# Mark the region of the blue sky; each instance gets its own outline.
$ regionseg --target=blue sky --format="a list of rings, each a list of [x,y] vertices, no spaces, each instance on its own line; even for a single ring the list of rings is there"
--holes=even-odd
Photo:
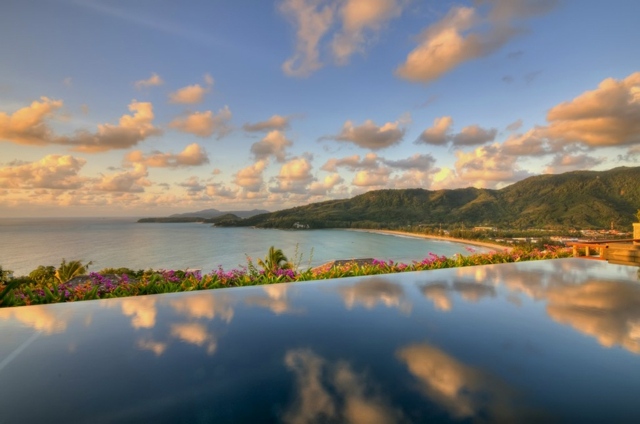
[[[432,190],[472,186],[498,189],[532,175],[636,165],[640,155],[640,57],[638,52],[640,4],[636,1],[500,0],[454,1],[383,0],[318,0],[157,2],[148,0],[5,1],[0,19],[0,53],[0,216],[147,216],[210,208],[225,210],[260,208],[274,210],[312,202],[353,196],[374,189],[419,187]]]

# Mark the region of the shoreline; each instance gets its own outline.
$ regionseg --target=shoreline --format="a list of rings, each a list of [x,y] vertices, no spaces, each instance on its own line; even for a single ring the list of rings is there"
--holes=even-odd
[[[478,246],[488,248],[495,249],[499,251],[507,251],[509,252],[514,248],[493,243],[473,240],[462,239],[444,236],[437,236],[424,234],[393,230],[357,229],[346,229],[352,231],[368,232],[371,233],[393,235],[398,235],[411,237],[425,239],[437,240]]]

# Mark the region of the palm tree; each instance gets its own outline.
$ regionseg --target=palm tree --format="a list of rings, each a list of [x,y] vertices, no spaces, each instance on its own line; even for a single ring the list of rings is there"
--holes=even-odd
[[[64,258],[59,268],[55,271],[55,277],[60,283],[64,283],[68,281],[77,276],[86,274],[88,268],[92,263],[91,261],[84,265],[78,260],[71,261],[67,263]]]
[[[264,269],[266,273],[271,274],[275,274],[278,269],[291,269],[291,264],[286,257],[281,249],[276,249],[272,245],[269,249],[268,253],[264,261],[258,258],[258,265]]]

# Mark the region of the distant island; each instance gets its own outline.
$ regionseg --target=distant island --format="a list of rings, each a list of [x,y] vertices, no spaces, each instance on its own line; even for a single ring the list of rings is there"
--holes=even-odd
[[[376,190],[348,199],[326,201],[269,213],[264,213],[237,220],[229,220],[216,224],[222,226],[251,226],[265,228],[298,229],[349,228],[388,229],[412,227],[495,227],[523,229],[530,228],[591,228],[628,227],[635,219],[636,212],[640,206],[640,167],[619,167],[605,171],[577,171],[554,175],[550,174],[531,177],[499,190],[474,188],[448,189],[435,191],[420,189],[398,189]]]
[[[215,209],[207,209],[199,211],[171,215],[168,217],[158,217],[142,218],[137,221],[139,223],[190,223],[197,222],[217,224],[235,222],[261,214],[269,213],[269,211],[256,209],[247,211],[222,211]]]

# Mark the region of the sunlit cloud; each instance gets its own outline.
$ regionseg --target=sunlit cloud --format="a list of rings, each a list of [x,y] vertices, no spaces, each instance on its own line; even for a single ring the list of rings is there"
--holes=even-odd
[[[368,153],[361,160],[359,155],[353,155],[348,157],[337,159],[339,158],[330,158],[326,163],[321,166],[322,170],[333,172],[337,171],[339,167],[344,167],[352,171],[363,169],[374,169],[379,167],[379,157],[374,153]]]
[[[368,170],[358,171],[352,181],[352,184],[359,187],[367,187],[384,186],[388,183],[392,170],[388,168],[381,167],[376,169]]]
[[[263,185],[264,185],[263,174],[268,162],[265,160],[258,160],[254,164],[242,169],[235,174],[234,183],[248,191],[253,192],[259,192]]]
[[[27,145],[46,145],[52,143],[54,138],[53,132],[47,124],[46,120],[52,117],[57,110],[63,107],[63,102],[60,100],[53,100],[46,97],[41,97],[39,101],[33,101],[29,106],[21,108],[10,115],[4,112],[0,112],[0,140]]]
[[[145,88],[155,86],[159,86],[164,84],[164,82],[160,76],[156,73],[155,72],[147,79],[143,80],[139,80],[134,83],[134,85],[138,90]]]
[[[63,332],[66,330],[70,318],[70,314],[56,314],[47,306],[36,306],[24,307],[4,308],[0,309],[0,321],[5,320],[14,319],[26,326],[32,328],[45,334],[51,334]]]
[[[296,45],[294,54],[282,64],[282,70],[287,76],[306,77],[323,66],[320,60],[319,44],[322,37],[326,34],[333,22],[335,5],[325,5],[323,0],[285,0],[280,3],[279,9],[296,29]]]
[[[170,301],[171,307],[178,313],[188,318],[196,318],[194,319],[205,318],[211,320],[217,317],[227,323],[231,322],[234,315],[234,310],[231,306],[227,296],[220,294],[203,293],[196,296],[186,296],[174,299]]]
[[[231,130],[229,123],[232,117],[232,113],[226,105],[224,108],[219,110],[217,114],[214,114],[213,111],[195,112],[188,113],[184,116],[178,117],[169,123],[169,127],[176,129],[180,131],[193,134],[200,137],[209,137],[215,134],[217,139],[219,139],[227,135]]]
[[[446,145],[450,140],[451,128],[453,124],[453,119],[449,116],[444,116],[435,119],[432,127],[428,128],[423,131],[415,142],[417,144],[421,143],[435,145]]]
[[[125,163],[134,164],[140,164],[147,167],[170,168],[189,166],[199,166],[210,162],[207,153],[203,147],[196,143],[192,143],[186,147],[183,151],[177,154],[157,152],[146,155],[141,150],[136,150],[129,153],[125,156]]]
[[[388,21],[399,16],[405,3],[398,0],[345,0],[342,4],[339,11],[339,16],[342,22],[342,29],[333,37],[332,50],[335,61],[339,64],[345,64],[354,53],[362,53],[371,39],[371,36],[375,36],[385,25]]]
[[[286,148],[292,146],[292,141],[286,138],[285,134],[279,130],[272,130],[263,138],[258,142],[252,144],[251,148],[251,152],[256,160],[268,159],[270,156],[274,156],[278,162],[284,162],[286,155]]]
[[[598,158],[584,154],[572,155],[574,154],[564,154],[560,153],[553,157],[552,161],[547,166],[544,171],[546,173],[552,173],[554,174],[579,170],[588,170],[602,163],[607,159],[603,158]]]
[[[144,188],[149,186],[152,184],[147,180],[148,172],[146,166],[139,164],[134,164],[134,169],[111,174],[104,175],[93,187],[94,190],[110,192],[116,192],[139,193],[144,192]]]
[[[304,157],[297,157],[299,158],[294,158],[283,164],[277,177],[276,178],[277,183],[275,187],[270,187],[269,191],[276,193],[290,192],[300,194],[305,194],[307,185],[315,179],[311,173],[312,165],[308,159]]]
[[[33,189],[39,188],[56,189],[73,189],[80,188],[88,180],[78,175],[78,173],[85,164],[86,160],[67,155],[49,155],[38,161],[34,162],[20,163],[13,166],[9,166],[0,168],[0,187],[6,188]]]
[[[452,144],[455,146],[473,146],[485,144],[494,141],[498,131],[495,128],[487,129],[482,128],[478,125],[472,125],[463,128],[460,133],[455,134],[452,138]]]
[[[418,46],[408,54],[406,61],[396,69],[396,75],[409,81],[426,83],[435,80],[464,63],[493,53],[513,38],[524,33],[526,29],[517,25],[527,18],[546,13],[558,3],[554,0],[537,1],[527,0],[489,0],[482,2],[490,7],[488,13],[479,8],[454,6],[442,19],[426,28],[418,38]]]
[[[348,286],[342,286],[338,288],[347,309],[352,310],[356,305],[361,305],[367,309],[373,309],[379,304],[388,308],[396,308],[403,312],[407,313],[411,311],[412,306],[410,301],[406,297],[403,289],[400,285],[381,278],[377,278],[364,281]]]
[[[118,125],[108,124],[99,124],[97,132],[93,133],[83,130],[79,130],[72,136],[66,136],[58,137],[51,141],[54,143],[71,146],[73,150],[88,153],[95,153],[107,151],[115,149],[124,149],[132,147],[150,136],[162,134],[161,130],[153,126],[152,122],[154,118],[153,107],[151,103],[147,102],[140,102],[133,100],[128,107],[133,114],[131,115],[123,115],[120,119]]]
[[[397,144],[403,139],[405,130],[398,121],[386,123],[380,126],[376,125],[372,120],[367,120],[361,125],[356,125],[351,121],[346,121],[340,133],[334,136],[327,136],[322,139],[332,139],[341,142],[347,142],[352,143],[360,147],[375,150],[384,149]]]
[[[211,91],[214,81],[210,74],[205,74],[204,78],[205,82],[205,86],[201,86],[200,84],[194,84],[179,89],[169,94],[169,100],[171,103],[184,104],[198,104],[203,102],[206,94]]]
[[[283,131],[289,127],[290,123],[290,117],[286,116],[276,115],[272,115],[268,120],[254,123],[253,124],[249,123],[244,124],[242,128],[248,132],[253,132],[272,131],[276,130],[279,131]]]
[[[308,188],[308,194],[313,195],[319,196],[326,195],[334,189],[338,185],[344,182],[344,180],[338,173],[334,173],[327,176],[321,181],[316,181],[311,183]]]

